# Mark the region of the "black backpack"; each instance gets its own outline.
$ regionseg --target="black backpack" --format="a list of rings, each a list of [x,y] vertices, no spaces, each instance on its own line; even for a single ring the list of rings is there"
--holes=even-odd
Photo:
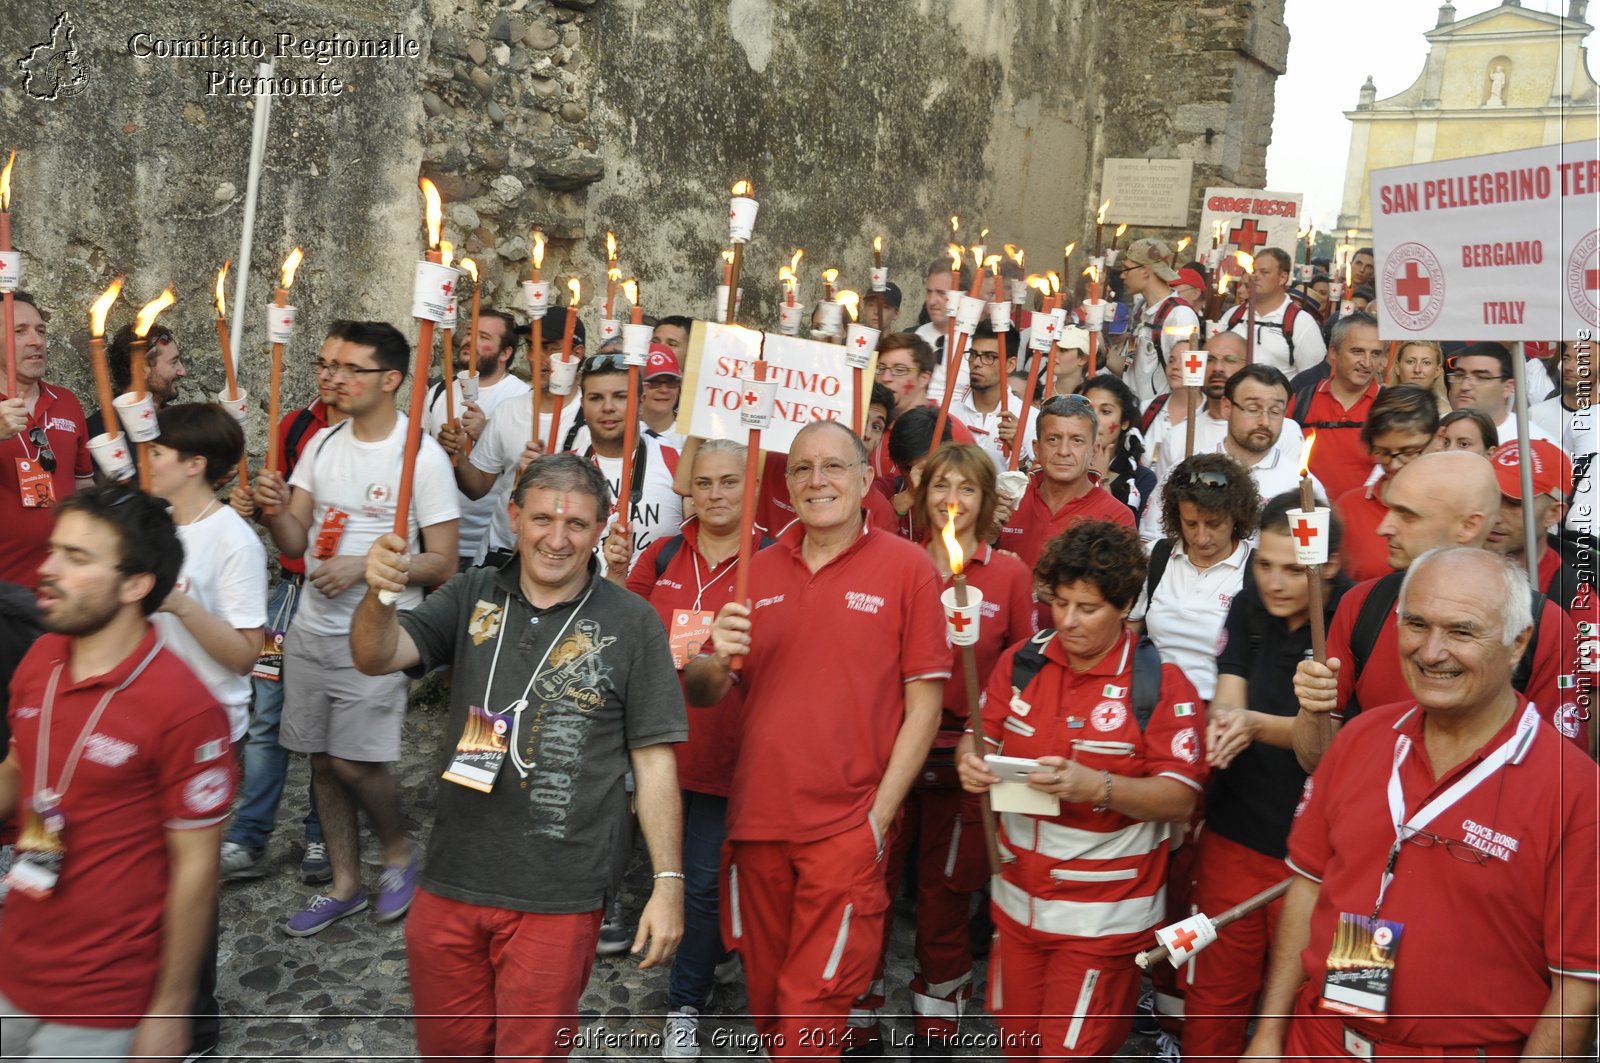
[[[1360,429],[1365,423],[1361,420],[1311,421],[1307,419],[1319,382],[1304,385],[1295,392],[1290,403],[1289,415],[1304,429]]]
[[[1405,572],[1393,572],[1378,579],[1358,611],[1350,636],[1351,661],[1347,665],[1355,670],[1351,673],[1358,678],[1367,663],[1386,620],[1393,614]],[[1512,685],[1517,691],[1525,693],[1531,677],[1536,650],[1539,641],[1540,623],[1545,597],[1541,592],[1532,591],[1532,634],[1527,646],[1512,675]],[[1352,694],[1345,711],[1347,716],[1358,714],[1361,708],[1352,684]]]
[[[1145,730],[1161,697],[1162,675],[1162,664],[1159,653],[1149,638],[1142,638],[1135,644],[1131,690],[1132,711],[1141,732]],[[1044,648],[1055,634],[1054,629],[1044,629],[1033,636],[1014,654],[1012,669],[1011,685],[1018,692],[1024,691],[1042,669],[1046,661]]]

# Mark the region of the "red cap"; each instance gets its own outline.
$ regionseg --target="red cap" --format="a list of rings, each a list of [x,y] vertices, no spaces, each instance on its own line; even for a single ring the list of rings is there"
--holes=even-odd
[[[1559,447],[1544,439],[1531,439],[1529,443],[1529,457],[1532,470],[1532,483],[1535,496],[1550,494],[1564,497],[1572,490],[1574,473],[1572,461]],[[1502,494],[1510,498],[1521,500],[1522,494],[1519,449],[1517,442],[1508,442],[1497,447],[1491,454],[1491,460]]]
[[[683,374],[676,356],[670,348],[662,344],[653,343],[649,346],[647,363],[644,372],[643,379],[647,381],[658,377],[669,376],[680,380]]]
[[[1203,292],[1207,286],[1205,280],[1198,271],[1191,268],[1180,269],[1175,284],[1189,286]]]

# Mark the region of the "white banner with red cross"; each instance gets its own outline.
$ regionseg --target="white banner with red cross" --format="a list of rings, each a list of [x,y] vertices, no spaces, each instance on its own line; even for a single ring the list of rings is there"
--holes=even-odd
[[[1600,215],[1600,162],[1594,140],[1378,170],[1369,177],[1381,338],[1388,340],[1547,340],[1573,338],[1600,325]]]
[[[846,349],[842,346],[735,326],[695,321],[685,355],[683,387],[676,430],[691,436],[747,441],[749,426],[740,423],[751,364],[760,356],[767,364],[767,380],[776,382],[769,426],[762,430],[761,445],[764,450],[786,453],[799,429],[814,420],[833,419],[852,426],[859,423],[859,403],[869,401],[877,354],[872,355],[862,375],[865,394],[858,396],[855,390],[855,371],[846,364]]]
[[[1236,277],[1241,269],[1233,258],[1234,251],[1242,251],[1254,257],[1265,247],[1280,248],[1290,255],[1292,264],[1300,241],[1299,234],[1303,194],[1243,188],[1207,188],[1204,195],[1198,233],[1192,249],[1194,258],[1205,263],[1212,250],[1214,232],[1220,236],[1219,254],[1221,270]]]

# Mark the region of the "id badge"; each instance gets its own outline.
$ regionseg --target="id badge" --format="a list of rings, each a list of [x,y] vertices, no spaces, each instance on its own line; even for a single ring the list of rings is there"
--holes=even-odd
[[[495,781],[508,753],[509,714],[491,713],[478,706],[471,706],[464,731],[449,765],[442,775],[445,780],[485,793],[491,792]]]
[[[251,674],[253,678],[274,682],[281,682],[282,672],[284,632],[268,628],[264,633],[264,641]]]
[[[21,506],[25,508],[53,508],[56,503],[52,474],[44,469],[38,462],[25,458],[15,458]]]
[[[1388,998],[1391,990],[1396,956],[1404,924],[1353,913],[1342,913],[1327,959],[1327,968],[1320,1004],[1327,1009],[1384,1023],[1388,1015]]]
[[[14,861],[4,880],[12,891],[39,900],[50,897],[58,882],[65,851],[62,835],[65,819],[56,811],[45,817],[31,807],[22,816],[22,829],[16,846]],[[51,820],[47,827],[45,819]]]
[[[336,555],[349,520],[349,514],[330,506],[316,535],[311,552],[313,558],[320,561],[329,560]]]
[[[676,670],[683,670],[689,660],[698,655],[709,640],[714,613],[680,610],[673,613],[669,636],[669,647]]]

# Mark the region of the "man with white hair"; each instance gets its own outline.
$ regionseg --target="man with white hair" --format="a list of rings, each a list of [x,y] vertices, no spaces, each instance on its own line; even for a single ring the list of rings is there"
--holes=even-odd
[[[1593,1042],[1600,964],[1596,918],[1597,766],[1542,725],[1539,710],[1512,687],[1512,671],[1533,634],[1529,584],[1512,562],[1487,551],[1458,546],[1429,550],[1411,565],[1400,594],[1398,649],[1409,697],[1365,713],[1340,733],[1307,788],[1289,843],[1288,865],[1295,875],[1280,918],[1256,1033],[1245,1056],[1278,1058],[1564,1058],[1586,1054]]]

